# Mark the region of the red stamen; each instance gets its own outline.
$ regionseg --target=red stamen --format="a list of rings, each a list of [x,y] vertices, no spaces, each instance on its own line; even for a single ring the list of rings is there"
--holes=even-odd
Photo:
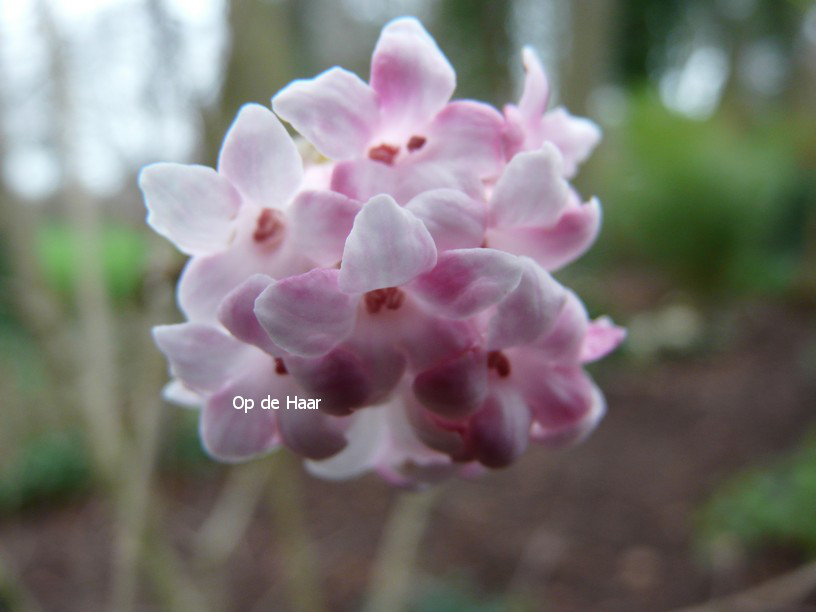
[[[509,375],[511,370],[508,358],[500,351],[492,351],[488,353],[488,368],[495,369],[497,373],[500,377],[505,378]]]
[[[284,375],[289,374],[285,364],[281,358],[275,358],[275,372],[280,375]]]
[[[281,216],[279,212],[270,208],[263,208],[258,218],[256,226],[253,235],[253,240],[257,243],[269,243],[276,238],[280,239],[284,225]]]
[[[368,154],[369,158],[375,161],[383,163],[387,165],[393,165],[394,160],[399,152],[399,147],[386,144],[382,144],[371,148]]]
[[[387,293],[385,303],[386,307],[391,310],[398,310],[404,302],[405,298],[405,293],[398,288],[394,287],[386,289]]]
[[[421,136],[413,135],[409,140],[407,144],[407,148],[409,152],[413,152],[420,149],[424,146],[426,142],[426,138]]]
[[[387,292],[383,289],[379,289],[368,292],[364,295],[364,299],[367,311],[370,314],[375,314],[380,311],[380,310],[385,303],[387,298]]]

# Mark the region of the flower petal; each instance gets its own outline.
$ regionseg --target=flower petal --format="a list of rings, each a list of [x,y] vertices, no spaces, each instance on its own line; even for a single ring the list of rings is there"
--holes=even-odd
[[[279,377],[274,373],[272,360],[264,355],[261,361],[209,398],[202,410],[200,421],[200,434],[204,447],[209,454],[218,460],[230,462],[244,461],[269,452],[279,444],[276,422],[276,411],[262,408],[261,401],[269,395],[273,397],[285,396]],[[236,408],[235,397],[254,401],[254,406],[248,410]]]
[[[505,299],[498,304],[495,315],[490,320],[488,330],[488,350],[496,350],[529,343],[533,341],[551,329],[559,314],[566,298],[565,289],[530,258],[521,258],[522,274],[519,284]]]
[[[488,104],[472,101],[456,101],[446,105],[427,128],[427,144],[415,155],[424,160],[455,167],[467,172],[480,179],[493,178],[499,173],[503,159],[502,141],[504,129],[504,120],[501,114]]]
[[[339,278],[339,285],[342,290],[351,293],[362,293],[377,289],[402,285],[434,266],[436,262],[436,249],[431,235],[423,223],[409,211],[402,208],[388,195],[383,194],[368,201],[355,219],[352,230],[346,241]]]
[[[417,278],[410,286],[412,293],[429,305],[439,314],[453,318],[466,318],[500,301],[518,285],[522,272],[518,258],[503,252],[492,249],[478,248],[446,251],[440,255],[437,265],[430,271]]]
[[[476,459],[482,464],[492,468],[506,467],[516,460],[527,447],[531,421],[530,411],[519,393],[510,385],[493,384],[489,395],[483,407],[471,420],[467,435],[467,444]]]
[[[239,195],[227,180],[210,168],[201,166],[170,163],[158,163],[146,167],[140,172],[139,183],[148,209],[147,222],[158,233],[172,241],[183,252],[192,256],[218,252],[228,246],[235,232],[232,222],[236,217],[241,203]]]
[[[524,118],[538,120],[545,112],[549,102],[549,84],[542,65],[535,50],[528,46],[522,49],[522,60],[525,72],[525,78],[523,91],[518,104],[518,108]]]
[[[528,227],[487,229],[487,243],[492,247],[520,255],[526,255],[531,257],[547,270],[554,271],[576,259],[586,251],[594,241],[600,228],[601,210],[599,202],[594,198],[587,203],[569,207],[553,227]]]
[[[254,311],[256,298],[268,287],[275,282],[271,277],[261,274],[257,274],[252,276],[229,293],[220,304],[217,315],[219,320],[235,338],[255,346],[273,356],[282,357],[286,352],[275,344],[260,324]]]
[[[626,329],[613,324],[610,318],[604,316],[597,319],[589,324],[589,328],[586,335],[581,352],[580,357],[581,362],[585,363],[595,361],[604,357],[614,350],[622,343],[626,336]]]
[[[406,204],[405,208],[422,220],[432,236],[439,252],[452,249],[480,247],[484,239],[486,210],[484,204],[457,190],[451,189],[436,189],[421,193]]]
[[[336,66],[310,80],[296,80],[278,93],[272,100],[274,111],[289,123],[324,155],[332,159],[348,159],[359,156],[364,152],[378,124],[378,102],[375,92],[354,74]]]
[[[245,104],[227,133],[219,155],[218,166],[219,172],[235,186],[244,198],[262,207],[282,208],[297,190],[303,175],[302,160],[294,142],[280,122],[270,110],[257,104]]]
[[[255,303],[255,313],[261,325],[275,343],[285,350],[299,356],[314,357],[325,354],[351,333],[355,323],[357,298],[341,291],[338,287],[338,270],[315,269],[304,274],[283,279],[271,285],[259,295]]]
[[[352,421],[350,427],[346,432],[347,446],[339,453],[327,459],[320,461],[307,461],[305,465],[308,471],[315,476],[332,480],[343,480],[356,477],[373,468],[380,453],[387,433],[387,428],[383,410],[360,410],[351,417]]]
[[[252,359],[254,349],[242,343],[212,326],[198,323],[184,323],[180,324],[157,326],[153,328],[153,334],[156,344],[168,359],[172,375],[179,379],[184,386],[195,392],[202,393],[210,393],[219,389],[245,367],[248,359]]]
[[[200,408],[203,402],[201,395],[184,386],[182,382],[174,378],[164,386],[161,393],[162,398],[167,401],[183,407],[192,408]]]
[[[546,113],[542,119],[540,129],[545,141],[552,142],[561,152],[563,156],[563,173],[567,178],[574,176],[580,164],[588,158],[601,139],[601,131],[597,124],[586,118],[572,116],[561,106]]]
[[[337,348],[325,355],[314,358],[289,357],[285,363],[289,372],[308,393],[321,399],[321,408],[330,415],[345,416],[351,413],[351,409],[363,406],[369,398],[371,391],[368,378],[360,361],[349,351]]]
[[[538,359],[548,362],[567,364],[574,364],[579,362],[588,328],[588,316],[584,305],[574,292],[567,290],[565,301],[551,330],[545,335],[534,342],[535,351]]]
[[[478,351],[468,351],[452,359],[420,372],[413,381],[413,392],[418,401],[426,407],[445,419],[456,420],[465,418],[481,407],[487,394],[487,360],[485,355]]]
[[[392,21],[384,27],[372,57],[370,84],[378,95],[384,121],[410,130],[411,126],[422,125],[431,119],[449,100],[456,86],[456,79],[454,70],[433,39],[416,18],[401,18]]]
[[[351,231],[355,217],[361,208],[360,203],[347,197],[342,194],[330,191],[305,191],[298,195],[289,211],[294,239],[300,249],[320,266],[331,267],[341,260],[346,239]]]
[[[536,225],[549,226],[555,224],[569,203],[569,193],[566,181],[562,178],[561,167],[561,154],[552,144],[546,143],[540,150],[519,153],[510,161],[496,185],[490,203],[491,224],[498,227],[511,227]]]
[[[280,436],[284,444],[293,451],[298,454],[311,459],[325,459],[341,452],[347,443],[345,435],[340,429],[335,418],[316,410],[286,409],[282,407],[277,413]],[[307,399],[304,394],[297,399]]]

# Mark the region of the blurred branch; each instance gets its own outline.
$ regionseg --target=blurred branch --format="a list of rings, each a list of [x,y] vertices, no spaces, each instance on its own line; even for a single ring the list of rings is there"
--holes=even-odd
[[[380,547],[369,583],[370,589],[365,607],[365,612],[397,612],[407,608],[414,569],[420,542],[430,515],[430,511],[440,491],[439,486],[425,491],[401,493],[389,517],[381,537]]]

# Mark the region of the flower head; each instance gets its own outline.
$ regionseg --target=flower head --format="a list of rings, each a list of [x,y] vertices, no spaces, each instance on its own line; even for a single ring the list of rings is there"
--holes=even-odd
[[[309,470],[321,476],[343,479],[373,469],[392,482],[404,484],[507,466],[520,456],[530,441],[556,446],[582,439],[606,411],[602,394],[583,370],[583,364],[613,351],[625,333],[605,318],[591,321],[579,299],[550,274],[585,252],[597,234],[601,217],[597,199],[584,204],[568,181],[600,137],[592,122],[547,109],[549,93],[542,68],[531,49],[523,52],[528,75],[520,102],[499,112],[480,101],[451,101],[456,73],[419,21],[404,17],[385,26],[373,54],[370,83],[338,67],[311,79],[293,82],[272,98],[275,113],[290,124],[325,157],[306,162],[274,113],[255,104],[242,108],[222,147],[217,169],[161,163],[145,168],[140,179],[152,226],[191,257],[179,283],[178,299],[188,322],[155,328],[154,335],[174,378],[165,391],[170,400],[201,406],[201,437],[206,448],[216,459],[239,461],[271,451],[281,445],[308,459]],[[263,409],[261,398],[320,399],[319,410]],[[236,410],[236,397],[254,399],[253,410]]]

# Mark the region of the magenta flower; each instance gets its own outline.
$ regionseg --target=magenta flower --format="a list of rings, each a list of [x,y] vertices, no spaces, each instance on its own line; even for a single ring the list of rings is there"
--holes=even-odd
[[[548,93],[544,73],[531,51],[524,51],[528,72],[522,101],[500,113],[484,103],[450,100],[456,84],[453,68],[417,20],[405,17],[386,25],[373,54],[370,84],[337,67],[309,81],[295,81],[273,98],[273,109],[329,160],[304,163],[295,144],[273,113],[255,104],[243,107],[224,141],[217,169],[161,163],[145,168],[140,179],[153,228],[191,256],[178,287],[179,305],[189,321],[155,328],[154,335],[174,378],[164,392],[169,400],[201,407],[201,437],[207,451],[223,461],[241,461],[284,446],[307,459],[310,471],[327,478],[347,478],[373,469],[392,482],[404,484],[507,466],[522,454],[530,441],[553,445],[575,442],[591,431],[606,410],[602,394],[583,370],[583,364],[605,356],[621,342],[625,332],[605,318],[591,321],[578,298],[549,274],[581,255],[597,237],[601,208],[594,198],[585,204],[567,181],[598,140],[594,124],[546,109]],[[286,398],[320,401],[318,410],[286,409]],[[265,397],[284,404],[278,410],[262,407]]]

